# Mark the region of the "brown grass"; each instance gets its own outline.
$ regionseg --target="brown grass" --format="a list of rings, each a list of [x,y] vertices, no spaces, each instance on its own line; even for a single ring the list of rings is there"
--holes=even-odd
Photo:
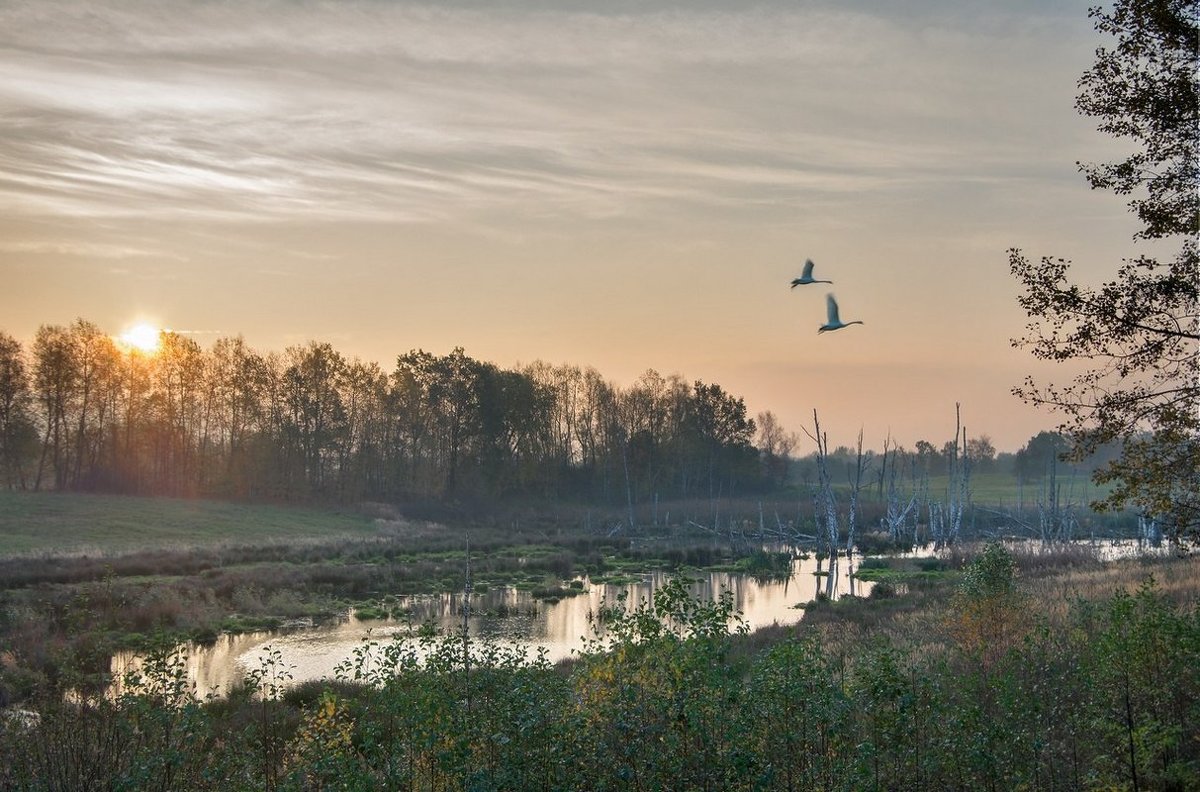
[[[1079,600],[1106,601],[1120,591],[1133,592],[1152,577],[1157,591],[1184,610],[1194,610],[1200,602],[1200,555],[1101,562],[1089,548],[1068,548],[1064,550],[1015,552],[1018,569],[1018,591],[1022,601],[1020,624],[1029,629],[1040,620],[1055,629],[1068,625],[1071,605]],[[955,596],[958,588],[952,579],[910,585],[908,591],[893,599],[875,600],[848,599],[810,606],[803,620],[793,628],[756,632],[746,643],[756,651],[791,634],[816,633],[834,655],[852,656],[867,643],[881,638],[906,649],[915,661],[944,655],[946,649],[959,640]],[[944,559],[955,569],[967,564],[974,553],[961,551]]]
[[[1148,580],[1153,579],[1156,591],[1178,606],[1186,610],[1195,608],[1200,600],[1200,556],[1192,555],[1184,558],[1134,559],[1106,563],[1095,567],[1063,570],[1050,574],[1030,576],[1021,580],[1021,588],[1037,605],[1037,609],[1052,626],[1065,624],[1071,603],[1079,600],[1100,601],[1109,599],[1119,591],[1133,592]]]

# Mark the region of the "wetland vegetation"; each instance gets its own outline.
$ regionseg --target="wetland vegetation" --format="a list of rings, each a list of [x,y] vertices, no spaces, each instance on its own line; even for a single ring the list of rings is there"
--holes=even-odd
[[[600,614],[607,631],[572,662],[556,666],[462,633],[363,643],[335,679],[290,686],[288,667],[270,652],[241,684],[217,699],[196,700],[170,643],[161,644],[119,697],[80,695],[27,702],[37,714],[8,718],[0,728],[0,748],[14,760],[0,770],[0,786],[15,789],[485,789],[773,789],[1122,788],[1193,789],[1200,774],[1200,749],[1192,738],[1200,725],[1200,622],[1196,558],[1108,561],[1083,551],[1017,554],[994,545],[939,555],[940,577],[908,577],[903,595],[811,602],[799,624],[746,633],[727,599],[693,601],[681,580],[663,587],[652,602],[614,602]],[[924,571],[920,560],[869,564],[876,570]]]

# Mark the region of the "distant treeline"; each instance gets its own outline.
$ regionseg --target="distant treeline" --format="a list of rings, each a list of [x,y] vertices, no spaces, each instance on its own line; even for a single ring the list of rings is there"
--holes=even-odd
[[[537,363],[511,370],[471,358],[460,347],[443,356],[417,350],[400,355],[392,370],[344,356],[326,342],[290,347],[282,353],[254,351],[240,338],[222,338],[207,349],[185,336],[164,331],[159,349],[151,354],[125,349],[91,322],[79,320],[69,326],[41,326],[29,350],[0,332],[0,483],[7,487],[292,500],[334,500],[491,497],[499,495],[565,496],[619,503],[649,497],[710,497],[759,491],[781,484],[782,467],[755,447],[757,427],[742,401],[716,385],[648,372],[629,388],[618,388],[593,369]]]
[[[729,498],[765,493],[787,486],[796,435],[785,431],[770,411],[750,419],[743,401],[716,384],[648,371],[627,389],[616,386],[592,368],[536,362],[513,370],[473,359],[460,348],[442,356],[415,349],[399,356],[390,372],[375,363],[346,358],[329,344],[314,342],[277,352],[256,352],[239,337],[218,339],[208,350],[186,336],[164,331],[153,354],[126,348],[82,318],[69,326],[42,325],[29,349],[0,331],[0,487],[302,501],[329,501],[560,497],[620,506],[660,498]],[[914,469],[936,474],[950,451],[923,441],[901,458]],[[967,450],[982,465],[994,464],[995,452],[986,436],[971,440]],[[1045,465],[1041,452],[1032,468]]]

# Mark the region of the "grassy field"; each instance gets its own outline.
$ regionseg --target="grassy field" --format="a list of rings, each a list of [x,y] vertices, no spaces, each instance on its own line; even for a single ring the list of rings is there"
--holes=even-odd
[[[1015,476],[1005,472],[974,472],[970,478],[971,502],[990,507],[1015,507],[1019,500],[1027,507],[1033,507],[1039,497],[1044,497],[1043,491],[1048,484],[1044,481],[1025,482],[1022,487]],[[1060,474],[1057,482],[1060,488],[1060,500],[1085,505],[1110,493],[1110,487],[1099,487],[1091,481],[1090,474],[1078,472],[1072,476],[1068,473]],[[930,496],[935,499],[943,497],[948,485],[947,475],[929,477]]]
[[[213,545],[260,543],[285,540],[372,536],[380,532],[374,520],[364,515],[294,507],[176,499],[66,493],[36,493],[0,492],[0,557],[53,553],[105,553],[166,548],[204,547]]]
[[[286,541],[376,537],[382,528],[370,516],[350,510],[338,511],[313,507],[236,503],[201,500],[67,493],[0,492],[0,558],[26,555],[105,554],[164,549],[177,550]],[[970,481],[972,502],[987,509],[1012,510],[1020,501],[1026,510],[1035,508],[1043,488],[1038,481],[1019,487],[1015,478],[1007,473],[975,473]],[[745,511],[742,517],[756,522],[763,506],[768,522],[778,514],[789,520],[797,517],[797,506],[807,516],[808,496],[807,490],[789,501],[719,503],[723,520]],[[650,504],[639,506],[639,525],[657,524],[659,516],[681,525],[690,520],[711,521],[711,502],[663,504],[659,515]],[[1072,478],[1060,477],[1061,497],[1081,507],[1081,519],[1090,516],[1085,504],[1105,493],[1081,473]],[[943,476],[930,479],[930,496],[936,500],[943,497],[948,483]],[[873,487],[864,491],[863,507],[870,513],[876,493]],[[579,515],[562,515],[563,526],[584,525]],[[871,512],[867,523],[874,525],[879,516]]]

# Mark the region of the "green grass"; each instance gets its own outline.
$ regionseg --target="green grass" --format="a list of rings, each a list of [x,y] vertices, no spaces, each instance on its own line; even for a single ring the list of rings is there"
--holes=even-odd
[[[1014,508],[1020,497],[1026,507],[1034,507],[1046,485],[1045,481],[1026,481],[1022,487],[1015,476],[1006,472],[973,472],[970,481],[971,500],[975,503],[993,506],[1002,504]],[[1077,472],[1073,477],[1065,466],[1060,471],[1058,480],[1064,500],[1069,496],[1077,503],[1085,505],[1091,501],[1110,494],[1110,487],[1097,487],[1091,480],[1089,472]],[[930,476],[930,496],[936,500],[943,498],[948,485],[948,476]]]
[[[285,540],[373,536],[379,531],[372,519],[363,515],[281,506],[241,504],[214,501],[85,494],[0,492],[0,557],[27,554],[115,552],[161,548],[201,547],[223,544],[247,544]]]
[[[593,584],[605,584],[617,586],[626,586],[641,583],[644,577],[626,574],[613,574],[611,575],[601,575],[590,578]]]
[[[854,576],[861,580],[875,582],[902,582],[925,581],[957,578],[961,574],[955,571],[944,570],[938,571],[910,570],[884,569],[867,569],[857,571]]]

